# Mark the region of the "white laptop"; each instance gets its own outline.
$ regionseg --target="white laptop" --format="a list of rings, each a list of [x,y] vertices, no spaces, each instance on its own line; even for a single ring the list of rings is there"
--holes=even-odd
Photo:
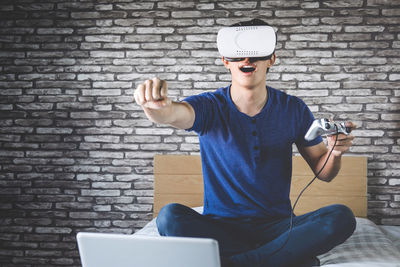
[[[120,234],[90,233],[81,232],[77,234],[77,239],[80,256],[83,267],[206,267],[220,267],[219,249],[217,241],[212,239],[204,238],[170,237],[160,237],[140,236]]]

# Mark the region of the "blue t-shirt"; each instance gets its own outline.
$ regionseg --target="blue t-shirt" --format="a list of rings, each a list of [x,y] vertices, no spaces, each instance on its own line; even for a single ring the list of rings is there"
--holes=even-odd
[[[268,100],[261,112],[251,117],[239,111],[231,99],[230,94],[230,85],[211,93],[209,92],[189,97],[184,100],[194,108],[195,114],[195,123],[188,131],[194,130],[199,136],[204,182],[204,214],[221,217],[236,218],[274,218],[290,216],[291,212],[291,206],[289,195],[292,170],[292,144],[295,143],[299,146],[311,146],[322,142],[321,136],[310,142],[305,141],[304,136],[314,119],[313,115],[305,103],[298,98],[267,86]]]

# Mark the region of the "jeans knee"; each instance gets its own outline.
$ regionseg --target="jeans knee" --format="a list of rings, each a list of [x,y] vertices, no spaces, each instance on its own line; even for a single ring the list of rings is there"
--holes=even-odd
[[[341,236],[344,241],[354,233],[356,226],[356,220],[354,215],[351,209],[344,205],[339,204],[330,206],[329,207],[331,211],[329,212],[330,216],[330,223],[331,235],[338,237]]]
[[[179,215],[183,209],[184,207],[183,205],[175,203],[170,203],[161,208],[161,209],[156,219],[156,223],[159,233],[164,236],[167,235],[171,235],[172,230],[176,227],[177,222],[176,219]]]

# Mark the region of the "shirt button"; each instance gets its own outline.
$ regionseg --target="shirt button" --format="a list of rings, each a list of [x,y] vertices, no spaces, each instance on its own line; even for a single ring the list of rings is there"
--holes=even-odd
[[[254,150],[258,150],[260,148],[258,146],[254,146]]]
[[[253,136],[256,136],[257,134],[256,130],[255,132],[254,130],[252,133]]]
[[[256,123],[256,119],[252,119],[251,123],[254,124]]]

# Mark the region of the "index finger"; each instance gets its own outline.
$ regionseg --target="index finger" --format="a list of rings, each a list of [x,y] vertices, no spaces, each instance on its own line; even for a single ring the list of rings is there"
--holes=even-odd
[[[351,131],[357,128],[357,125],[354,123],[350,121],[346,121],[345,124],[345,126],[351,129]]]
[[[161,80],[161,89],[160,94],[162,99],[166,98],[168,94],[168,86],[166,81],[165,80]]]

